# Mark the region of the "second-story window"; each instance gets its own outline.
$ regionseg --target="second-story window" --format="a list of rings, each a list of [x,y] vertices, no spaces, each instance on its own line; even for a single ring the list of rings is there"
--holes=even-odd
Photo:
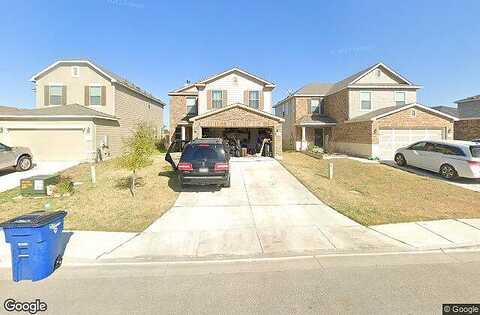
[[[62,105],[63,103],[63,86],[49,86],[49,97],[48,104],[51,105]]]
[[[405,92],[401,91],[399,92],[395,92],[395,104],[398,106],[405,105],[406,103]]]
[[[187,115],[195,115],[197,114],[197,110],[196,97],[187,97],[186,100],[186,105]]]
[[[323,104],[323,100],[321,99],[311,99],[310,104],[310,113],[315,114],[322,114],[324,113]]]
[[[100,86],[90,86],[89,89],[89,104],[92,105],[105,105],[103,104],[102,103],[102,87]]]
[[[371,92],[360,92],[360,98],[361,106],[361,110],[370,110],[372,109],[371,98]]]
[[[212,107],[215,108],[221,108],[223,103],[223,92],[220,90],[213,90],[212,93]]]
[[[260,98],[260,92],[258,91],[249,91],[249,95],[248,102],[250,107],[258,109],[259,108]]]

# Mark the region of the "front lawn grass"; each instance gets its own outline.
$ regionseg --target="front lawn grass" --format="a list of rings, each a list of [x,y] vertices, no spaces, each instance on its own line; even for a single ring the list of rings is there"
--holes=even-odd
[[[284,152],[282,164],[316,195],[321,200],[341,213],[364,225],[369,225],[453,218],[480,218],[480,193],[472,191],[433,179],[427,178],[380,164],[368,164],[348,159],[340,159],[320,160],[298,152]],[[334,178],[330,181],[327,176],[329,162],[334,164]]]
[[[90,183],[90,164],[81,164],[62,172],[62,176],[68,176],[75,182],[80,182],[71,196],[31,198],[32,197],[17,198],[20,194],[19,188],[0,193],[0,222],[22,214],[37,210],[55,210],[66,209],[68,213],[65,222],[65,229],[78,230],[113,231],[138,232],[143,230],[157,219],[173,205],[180,191],[179,183],[170,165],[164,161],[164,154],[153,156],[153,164],[141,170],[136,174],[141,178],[140,183],[144,185],[136,188],[136,196],[132,197],[129,189],[125,186],[126,178],[131,173],[116,166],[115,160],[106,161],[96,165],[96,187]]]

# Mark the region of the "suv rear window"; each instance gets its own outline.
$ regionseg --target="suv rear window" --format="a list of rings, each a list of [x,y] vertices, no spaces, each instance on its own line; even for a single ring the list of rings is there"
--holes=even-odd
[[[472,155],[472,157],[476,158],[480,158],[480,146],[470,146],[470,150]]]
[[[200,144],[198,145],[187,145],[181,159],[184,161],[201,160],[225,160],[225,154],[224,150],[223,145]]]

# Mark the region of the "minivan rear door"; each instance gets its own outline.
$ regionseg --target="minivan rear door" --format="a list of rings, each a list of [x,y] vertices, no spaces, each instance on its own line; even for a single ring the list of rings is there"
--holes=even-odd
[[[183,150],[185,146],[189,141],[181,140],[176,140],[171,143],[171,144],[168,149],[165,158],[165,160],[171,164],[174,169],[177,169],[178,164],[180,160]]]

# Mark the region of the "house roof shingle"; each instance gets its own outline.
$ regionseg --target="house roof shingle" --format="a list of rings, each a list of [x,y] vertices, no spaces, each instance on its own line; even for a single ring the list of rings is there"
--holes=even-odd
[[[448,106],[433,106],[435,107],[431,107],[434,109],[452,116],[459,117],[459,113],[457,108],[452,107]]]
[[[118,120],[115,116],[109,115],[78,104],[68,104],[70,105],[54,106],[46,107],[44,108],[26,109],[7,107],[0,107],[0,117],[67,117],[65,116],[72,117],[99,118],[113,120]]]
[[[471,96],[457,101],[455,101],[455,103],[459,103],[473,101],[480,101],[480,95],[473,95],[475,96]]]
[[[336,124],[336,121],[332,118],[327,116],[313,115],[308,115],[310,116],[305,116],[300,118],[296,120],[296,124],[299,125],[315,125],[313,124],[322,125],[326,125]]]

